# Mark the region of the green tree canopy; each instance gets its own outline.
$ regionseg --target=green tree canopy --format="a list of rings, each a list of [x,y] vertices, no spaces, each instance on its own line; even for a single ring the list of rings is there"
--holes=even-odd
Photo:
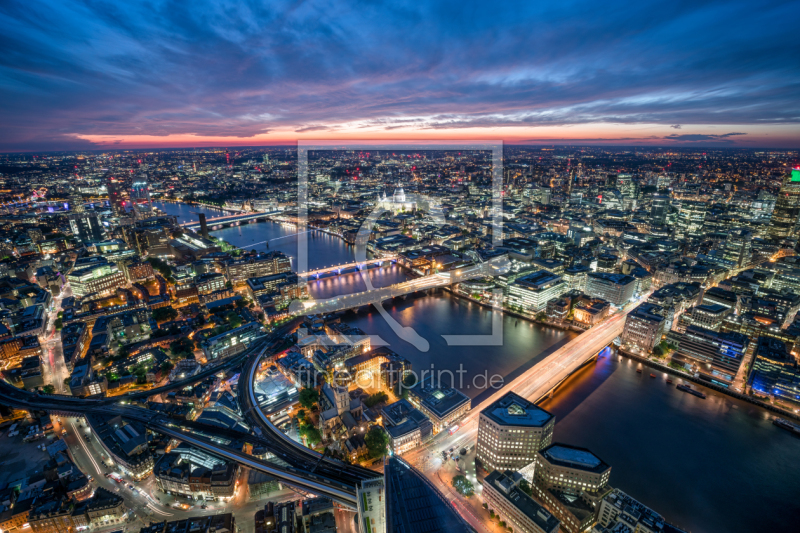
[[[307,409],[312,409],[314,405],[318,402],[319,398],[319,394],[315,389],[307,388],[303,388],[299,394],[299,401],[302,406]]]
[[[387,455],[389,439],[385,431],[379,426],[372,426],[365,436],[365,442],[368,450],[371,457],[376,458]]]
[[[194,357],[195,342],[187,337],[181,337],[170,344],[170,349],[175,356],[188,359]]]
[[[378,392],[368,397],[363,403],[369,408],[373,407],[379,403],[388,401],[389,399],[388,395],[384,392]]]
[[[468,497],[474,494],[474,487],[472,483],[463,475],[456,475],[452,480],[452,485],[458,492],[464,496]]]
[[[155,321],[159,323],[167,322],[175,319],[178,317],[178,313],[175,309],[170,306],[162,307],[156,309],[152,311],[152,316]]]

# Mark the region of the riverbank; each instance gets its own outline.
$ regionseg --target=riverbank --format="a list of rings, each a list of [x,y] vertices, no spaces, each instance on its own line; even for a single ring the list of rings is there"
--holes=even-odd
[[[444,291],[448,292],[454,296],[477,304],[488,309],[502,312],[503,314],[522,319],[534,324],[550,327],[564,331],[571,331],[578,334],[588,331],[571,325],[566,325],[548,321],[537,321],[536,319],[518,312],[502,307],[496,307],[483,301],[472,298],[448,287],[443,287]]]
[[[758,406],[766,410],[785,417],[800,420],[800,415],[791,411],[787,411],[771,404],[758,399],[703,380],[692,375],[656,361],[627,351],[622,348],[618,348],[618,353],[652,368],[662,371],[732,397]]]

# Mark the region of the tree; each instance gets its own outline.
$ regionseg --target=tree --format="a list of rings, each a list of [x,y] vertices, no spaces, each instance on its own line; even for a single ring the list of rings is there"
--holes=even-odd
[[[519,487],[523,492],[529,496],[532,496],[532,489],[529,482],[526,479],[522,479],[520,482]]]
[[[174,366],[171,361],[164,361],[161,366],[161,370],[164,372],[170,372],[174,367]]]
[[[153,310],[152,317],[156,322],[161,323],[173,320],[178,317],[178,313],[175,309],[170,306],[162,307]]]
[[[452,480],[452,486],[462,495],[466,497],[472,496],[474,493],[474,487],[472,483],[463,475],[456,475]]]
[[[226,315],[226,319],[228,323],[233,329],[237,328],[242,325],[242,319],[237,312],[233,311],[229,311]]]
[[[314,389],[308,388],[306,387],[301,390],[299,394],[299,401],[302,406],[307,409],[311,410],[316,403],[318,402],[319,398],[318,392]]]
[[[389,438],[385,431],[379,426],[372,426],[365,436],[365,441],[370,457],[377,458],[385,456],[388,451]]]
[[[154,257],[147,258],[147,260],[155,270],[159,272],[165,279],[172,280],[172,268],[166,262]]]
[[[304,423],[300,425],[299,430],[300,435],[305,438],[308,444],[312,447],[321,442],[322,438],[319,430],[311,424]]]
[[[63,322],[62,318],[57,318],[54,324],[57,331],[60,331],[63,327]]]
[[[43,392],[46,394],[54,394],[55,392],[55,388],[53,385],[49,384],[43,387]]]
[[[194,358],[194,353],[195,345],[193,340],[186,337],[181,337],[170,344],[170,349],[175,356],[187,359]]]
[[[368,397],[363,403],[369,408],[373,407],[379,403],[388,401],[389,399],[388,395],[384,392],[378,392]]]

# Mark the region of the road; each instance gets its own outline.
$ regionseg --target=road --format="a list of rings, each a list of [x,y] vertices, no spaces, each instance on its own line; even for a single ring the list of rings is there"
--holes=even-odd
[[[512,391],[531,401],[537,401],[610,343],[622,333],[627,314],[648,297],[648,293],[607,318],[604,322],[583,333],[557,350],[516,378],[499,389],[473,408],[459,423],[459,429],[452,435],[445,431],[441,432],[426,444],[404,455],[404,459],[424,472],[436,471],[441,465],[441,460],[437,457],[440,451],[452,448],[459,449],[464,446],[475,443],[480,412],[507,393]]]
[[[99,445],[90,436],[90,432],[83,419],[61,417],[61,423],[54,423],[59,434],[62,428],[66,428],[68,432],[65,439],[69,447],[69,453],[75,463],[82,472],[93,476],[92,486],[104,488],[122,497],[128,510],[133,510],[135,518],[125,524],[128,531],[138,531],[152,521],[177,520],[187,516],[199,516],[231,512],[235,515],[239,531],[254,531],[254,514],[269,501],[279,502],[297,499],[297,493],[287,488],[270,493],[268,497],[257,500],[250,500],[247,491],[248,470],[243,468],[238,479],[238,487],[234,496],[230,501],[220,502],[213,501],[203,502],[194,502],[184,497],[177,497],[161,492],[153,476],[137,483],[130,480],[120,483],[105,477],[106,472],[114,472],[124,479],[124,475],[120,470],[106,466],[112,462]],[[188,503],[193,506],[188,512],[171,506],[176,503]],[[121,525],[107,527],[108,530],[119,530]],[[127,485],[133,485],[138,492],[130,490]],[[201,509],[201,503],[206,503],[207,509]]]
[[[44,381],[53,385],[57,393],[67,393],[67,388],[64,384],[64,381],[69,375],[63,356],[63,346],[61,340],[61,332],[55,330],[55,324],[58,314],[61,310],[61,303],[63,299],[72,296],[71,286],[67,283],[65,283],[60,294],[54,298],[52,308],[48,315],[48,326],[46,332],[40,339],[40,343],[45,351],[44,358],[46,360]]]

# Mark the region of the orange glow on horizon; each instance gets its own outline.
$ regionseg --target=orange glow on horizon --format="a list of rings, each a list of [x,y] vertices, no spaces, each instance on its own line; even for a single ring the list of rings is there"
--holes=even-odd
[[[298,132],[293,129],[274,130],[266,133],[249,136],[203,136],[190,133],[161,135],[70,134],[74,138],[88,141],[100,148],[157,148],[290,145],[300,142],[340,141],[379,142],[434,142],[438,141],[501,142],[508,144],[556,145],[573,144],[582,145],[599,144],[630,146],[702,146],[703,143],[685,142],[669,138],[676,131],[663,124],[598,124],[566,126],[513,127],[429,129],[401,128],[390,130],[379,128],[348,128],[333,126],[327,131]],[[737,136],[731,143],[707,143],[733,147],[773,147],[798,145],[797,131],[788,125],[731,125],[722,127],[718,125],[683,126],[682,134],[723,133],[728,130],[747,131],[746,135]]]

